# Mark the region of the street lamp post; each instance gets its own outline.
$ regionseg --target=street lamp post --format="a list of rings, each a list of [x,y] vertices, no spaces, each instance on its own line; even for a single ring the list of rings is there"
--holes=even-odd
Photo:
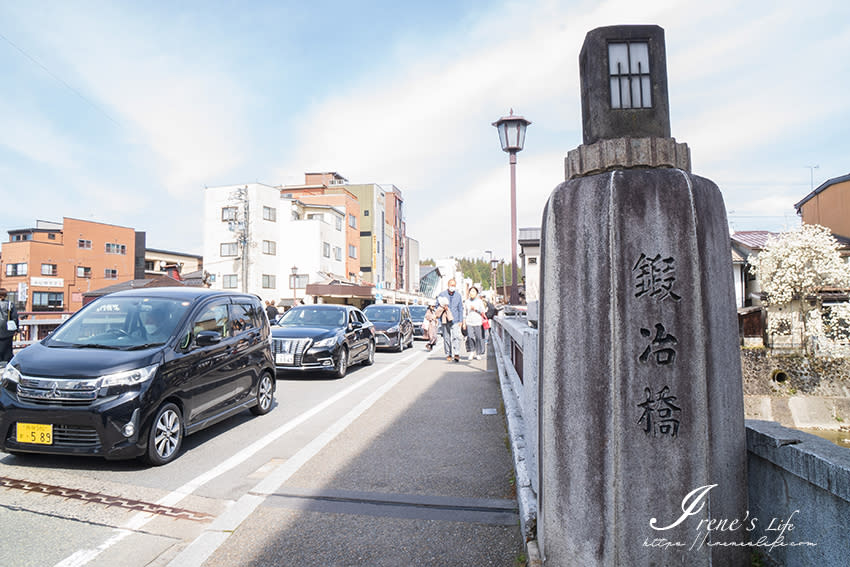
[[[516,211],[516,154],[523,149],[526,129],[531,122],[520,116],[514,116],[512,108],[509,116],[503,117],[492,124],[498,129],[502,150],[509,153],[511,189],[510,195],[511,201],[511,255],[512,253],[510,303],[516,306],[519,302],[517,283],[517,234]]]
[[[291,282],[290,288],[291,287],[293,291],[293,300],[292,307],[295,307],[297,299],[296,293],[297,287],[297,274],[298,270],[297,266],[293,265],[291,269],[291,274],[290,278]]]
[[[492,250],[485,250],[484,252],[489,255],[489,262],[492,266],[492,258],[493,254]],[[492,273],[491,275],[491,292],[492,290],[495,295],[495,283],[492,278]]]

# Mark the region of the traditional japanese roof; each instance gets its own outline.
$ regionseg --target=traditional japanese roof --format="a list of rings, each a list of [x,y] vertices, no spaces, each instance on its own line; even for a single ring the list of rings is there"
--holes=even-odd
[[[829,179],[816,188],[799,202],[794,205],[795,209],[799,215],[801,212],[801,207],[815,196],[832,186],[839,183],[850,181],[850,174],[849,174],[835,178]]]
[[[542,229],[539,227],[518,228],[518,243],[525,245],[539,245],[541,237]]]
[[[746,263],[746,258],[736,250],[734,248],[730,251],[732,252],[732,256],[733,264],[742,264]]]
[[[772,236],[776,236],[779,234],[769,231],[760,230],[758,231],[740,231],[733,233],[731,237],[733,244],[739,244],[751,250],[761,250],[764,246],[768,238]]]

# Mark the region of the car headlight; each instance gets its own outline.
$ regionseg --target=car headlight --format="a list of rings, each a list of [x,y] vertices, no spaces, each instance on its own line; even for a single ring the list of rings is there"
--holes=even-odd
[[[338,338],[333,336],[314,342],[312,346],[315,347],[326,347],[333,346]]]
[[[8,382],[15,383],[19,383],[21,375],[19,371],[15,367],[8,363],[7,364],[2,373],[2,377],[0,380],[4,384]]]
[[[392,326],[385,331],[388,333],[395,333],[399,331],[399,326]]]
[[[151,379],[154,375],[158,367],[158,363],[143,368],[106,375],[100,378],[100,387],[119,386],[129,386],[141,384]]]

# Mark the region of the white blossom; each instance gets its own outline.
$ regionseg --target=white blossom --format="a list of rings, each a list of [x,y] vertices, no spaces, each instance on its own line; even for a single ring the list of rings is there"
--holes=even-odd
[[[814,339],[822,350],[836,341],[846,342],[846,329],[835,324],[826,326],[822,314],[822,291],[829,288],[844,290],[850,289],[850,266],[844,262],[839,251],[839,244],[827,228],[819,225],[803,225],[797,229],[769,238],[762,251],[748,259],[760,283],[766,304],[770,307],[790,307],[792,303],[799,307],[804,346],[808,350],[808,342]],[[769,312],[768,331],[772,333],[788,334],[789,319],[786,308],[781,316],[772,308]],[[850,311],[832,305],[835,321],[843,319]]]

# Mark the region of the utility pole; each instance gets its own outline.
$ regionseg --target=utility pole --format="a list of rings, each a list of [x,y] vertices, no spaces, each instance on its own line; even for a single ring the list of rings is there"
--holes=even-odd
[[[241,256],[242,288],[243,294],[248,292],[249,247],[250,242],[249,233],[249,223],[250,217],[248,189],[247,184],[245,187],[239,188],[229,196],[229,200],[236,203],[241,209],[241,217],[237,214],[236,222],[231,224],[230,230],[234,232]]]

